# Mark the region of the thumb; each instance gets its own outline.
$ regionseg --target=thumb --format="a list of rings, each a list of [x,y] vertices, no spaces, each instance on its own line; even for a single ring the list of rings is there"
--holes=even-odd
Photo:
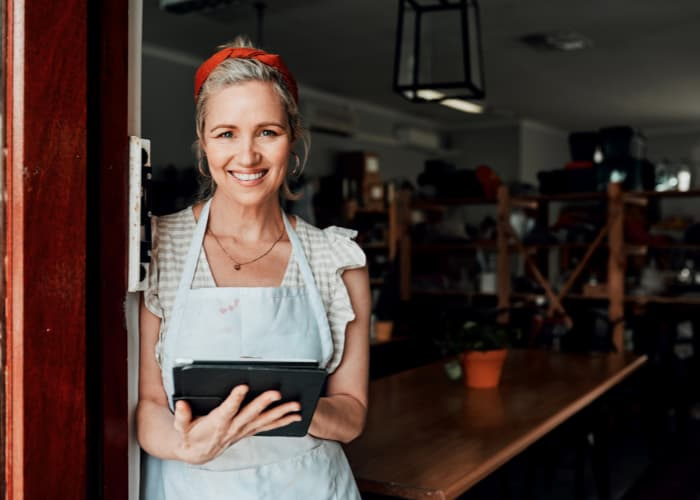
[[[181,400],[176,402],[175,406],[174,419],[174,429],[181,433],[185,433],[190,424],[192,420],[192,413],[189,404],[186,402]]]

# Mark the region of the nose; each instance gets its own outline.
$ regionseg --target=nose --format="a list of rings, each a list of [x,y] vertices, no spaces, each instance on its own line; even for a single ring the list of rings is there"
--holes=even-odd
[[[247,167],[256,165],[260,160],[260,155],[256,147],[255,141],[251,138],[242,138],[239,144],[239,149],[236,155],[236,161],[240,166]]]

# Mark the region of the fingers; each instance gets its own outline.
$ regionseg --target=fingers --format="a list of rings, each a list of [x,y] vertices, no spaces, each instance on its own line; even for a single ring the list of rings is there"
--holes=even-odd
[[[281,427],[293,422],[301,420],[301,416],[297,413],[301,410],[299,402],[290,402],[278,406],[262,413],[258,415],[252,420],[245,424],[242,430],[247,436],[268,429]]]
[[[174,427],[180,434],[185,434],[192,420],[192,415],[191,410],[188,404],[184,401],[177,401],[175,405],[174,420]]]
[[[233,388],[232,390],[225,400],[210,413],[217,416],[229,419],[233,418],[238,413],[242,403],[249,389],[246,385],[240,385]]]
[[[236,416],[236,419],[239,423],[242,426],[256,418],[259,415],[264,412],[267,407],[281,399],[281,394],[277,391],[266,391],[258,396],[242,408]]]
[[[263,432],[274,429],[278,428],[283,427],[292,423],[297,422],[303,420],[299,414],[290,414],[292,415],[287,415],[281,418],[263,425],[252,430],[252,434]]]

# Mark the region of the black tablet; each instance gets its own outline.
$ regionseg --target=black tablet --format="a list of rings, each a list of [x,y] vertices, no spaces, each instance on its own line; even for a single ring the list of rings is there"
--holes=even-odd
[[[179,360],[173,368],[174,390],[173,401],[184,400],[190,405],[194,416],[205,415],[220,404],[230,393],[235,386],[243,384],[248,386],[249,390],[243,403],[244,405],[267,390],[278,390],[283,397],[280,401],[273,403],[270,407],[295,400],[300,403],[302,420],[286,426],[257,434],[261,436],[303,436],[307,433],[311,418],[314,412],[327,374],[315,361],[297,360],[254,360],[220,361]]]

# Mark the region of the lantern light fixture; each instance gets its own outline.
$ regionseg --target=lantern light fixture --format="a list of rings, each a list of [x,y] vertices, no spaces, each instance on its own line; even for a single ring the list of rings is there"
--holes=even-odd
[[[484,74],[479,7],[476,0],[398,0],[398,20],[396,38],[393,90],[412,102],[443,102],[450,107],[456,99],[471,105],[467,100],[480,100],[485,98]]]

